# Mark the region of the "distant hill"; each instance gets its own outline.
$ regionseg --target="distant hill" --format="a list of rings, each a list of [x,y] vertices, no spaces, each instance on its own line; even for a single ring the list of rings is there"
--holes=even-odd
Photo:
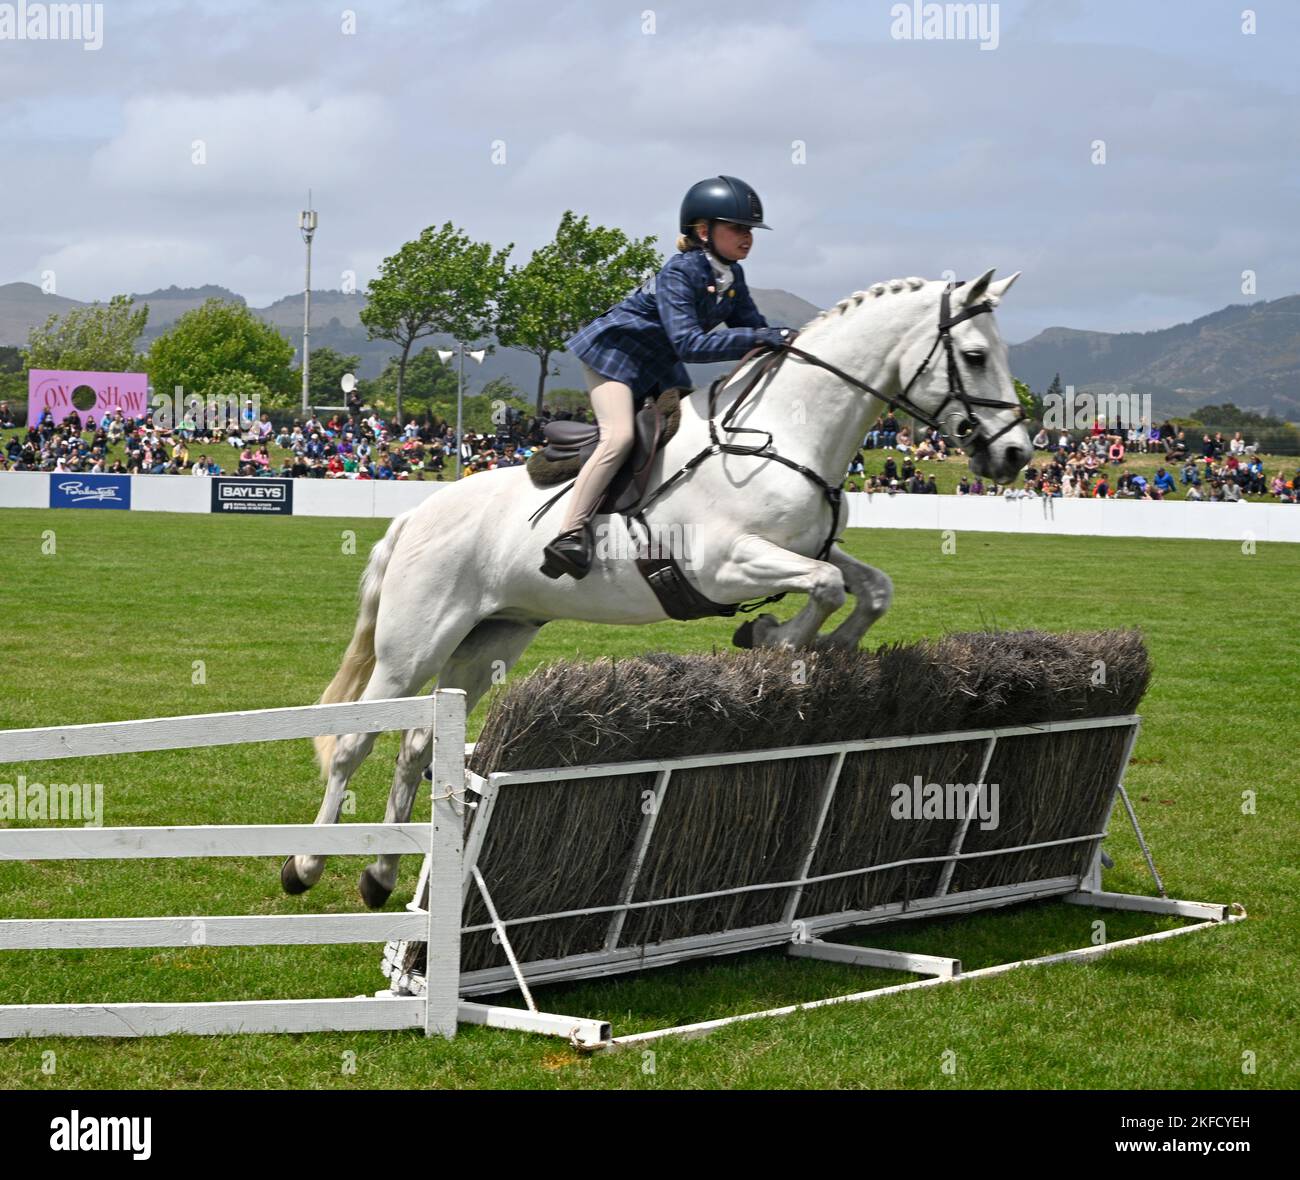
[[[1207,403],[1226,403],[1300,422],[1300,299],[1299,295],[1254,304],[1230,306],[1185,324],[1143,333],[1102,333],[1054,326],[1010,350],[1014,374],[1041,393],[1056,375],[1079,390],[1151,393],[1157,416],[1182,414]],[[388,342],[368,340],[359,318],[365,295],[322,290],[312,292],[312,345],[360,356],[359,376],[375,377],[396,351]],[[0,284],[0,344],[24,345],[30,328],[44,323],[48,316],[82,305],[77,301],[45,293],[30,283]],[[188,311],[212,296],[244,303],[243,298],[223,287],[211,285],[197,288],[171,287],[134,296],[151,307],[146,344]],[[531,355],[500,347],[480,365],[467,366],[467,383],[472,390],[499,376],[512,382],[529,398],[537,381],[537,362]],[[754,288],[755,301],[770,323],[799,327],[820,309],[787,291]],[[279,329],[296,348],[301,348],[302,294],[292,294],[254,312]],[[548,387],[582,387],[580,366],[574,357],[563,353],[552,360],[559,373],[548,380]],[[697,384],[704,384],[727,366],[689,366]],[[435,336],[419,347],[446,347],[452,342]]]
[[[1010,349],[1011,367],[1019,378],[1041,393],[1059,371],[1063,384],[1073,384],[1077,389],[1127,391],[1152,394],[1158,416],[1183,413],[1202,404],[1231,402],[1239,407],[1300,422],[1300,295],[1275,300],[1230,306],[1185,324],[1143,333],[1104,333],[1054,327]]]

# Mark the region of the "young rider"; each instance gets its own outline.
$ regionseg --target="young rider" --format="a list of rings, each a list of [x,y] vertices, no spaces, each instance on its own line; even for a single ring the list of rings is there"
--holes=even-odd
[[[762,205],[754,189],[736,177],[721,175],[698,182],[689,189],[681,205],[676,255],[624,300],[579,331],[564,345],[581,360],[600,434],[597,447],[576,478],[563,531],[546,547],[542,572],[555,579],[566,573],[579,580],[590,571],[594,546],[591,519],[611,478],[618,471],[633,443],[634,414],[648,397],[670,388],[692,388],[683,362],[708,363],[739,359],[760,342],[781,343],[794,335],[792,329],[769,326],[750,296],[740,262],[749,256],[753,228],[765,228]],[[709,330],[724,323],[725,330]]]

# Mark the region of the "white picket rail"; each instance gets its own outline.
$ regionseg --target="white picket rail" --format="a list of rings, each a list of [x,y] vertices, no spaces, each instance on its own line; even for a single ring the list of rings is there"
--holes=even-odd
[[[433,964],[428,995],[260,1001],[30,1005],[0,1005],[0,1037],[97,1035],[126,1036],[189,1033],[348,1031],[423,1028],[428,1035],[454,1036],[458,1019],[476,1019],[480,1014],[458,1012],[459,931],[465,696],[460,690],[441,690],[428,696],[59,727],[0,731],[0,764],[54,759],[194,748],[353,733],[422,728],[434,729],[434,781],[432,822],[334,825],[214,825],[175,827],[0,829],[0,860],[115,859],[316,854],[425,853],[456,885],[432,892],[428,910],[379,913],[0,920],[0,950],[132,947],[311,945],[384,942],[396,938],[430,938]]]

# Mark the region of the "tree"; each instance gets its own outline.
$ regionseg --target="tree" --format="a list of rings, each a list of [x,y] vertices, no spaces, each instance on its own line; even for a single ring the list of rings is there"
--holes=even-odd
[[[176,386],[181,386],[188,401],[190,394],[205,399],[216,396],[227,396],[234,390],[246,397],[250,381],[256,384],[259,397],[264,388],[269,404],[291,405],[289,400],[300,384],[291,365],[295,349],[286,338],[241,303],[212,298],[182,316],[152,344],[145,362],[156,395],[170,396]]]
[[[501,344],[534,354],[540,361],[535,410],[541,412],[551,355],[563,350],[564,341],[625,296],[647,273],[658,270],[663,260],[652,247],[653,237],[632,241],[622,230],[589,226],[587,217],[577,218],[571,210],[565,210],[554,241],[538,249],[524,266],[510,269],[498,308],[497,337]]]
[[[403,385],[410,351],[417,340],[439,333],[470,346],[491,333],[494,308],[504,280],[506,260],[514,243],[494,254],[490,243],[475,243],[447,222],[439,230],[429,227],[382,262],[379,276],[368,283],[367,305],[359,315],[371,339],[390,340],[400,348],[395,395],[397,423],[401,424]]]
[[[350,372],[354,373],[360,365],[360,355],[344,355],[329,347],[324,346],[312,349],[309,375],[309,395],[312,405],[343,405],[346,397],[342,390],[341,379],[344,374]],[[301,388],[301,366],[298,367],[299,376],[298,387]]]
[[[1028,418],[1032,420],[1041,422],[1043,417],[1044,404],[1042,399],[1025,383],[1013,377],[1013,385],[1016,395]]]
[[[457,388],[456,371],[447,363],[441,361],[435,348],[429,346],[408,358],[405,374],[401,372],[400,358],[391,358],[373,386],[373,398],[384,407],[395,405],[400,381],[404,397],[418,398],[430,405],[434,402],[449,399],[454,407]]]
[[[122,372],[136,370],[140,362],[136,347],[148,321],[149,309],[147,304],[135,310],[133,297],[116,294],[107,305],[98,303],[72,309],[62,315],[52,314],[42,327],[31,329],[25,354],[26,367],[31,368]]]

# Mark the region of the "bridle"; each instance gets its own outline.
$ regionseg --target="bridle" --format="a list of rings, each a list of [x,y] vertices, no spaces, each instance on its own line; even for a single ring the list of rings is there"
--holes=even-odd
[[[794,354],[835,374],[842,380],[948,437],[957,445],[985,452],[993,443],[1022,423],[1028,415],[1019,400],[1013,403],[973,396],[967,392],[955,357],[955,345],[950,332],[953,327],[980,314],[993,312],[992,304],[986,300],[970,305],[954,316],[951,311],[951,294],[964,283],[949,281],[941,295],[937,333],[930,349],[899,395],[891,397],[829,363],[802,350],[788,341],[781,345],[762,346],[748,354],[746,359],[764,348],[771,348]],[[943,400],[931,414],[918,407],[909,396],[916,383],[927,371],[941,344],[947,361],[948,389]],[[1017,411],[1011,420],[994,433],[987,433],[979,423],[974,412],[976,407]],[[970,423],[970,429],[949,431],[942,425],[943,412],[955,400],[965,412],[962,422]],[[749,381],[731,413],[749,393],[755,382]],[[759,362],[764,372],[780,363],[779,359],[775,362]]]

